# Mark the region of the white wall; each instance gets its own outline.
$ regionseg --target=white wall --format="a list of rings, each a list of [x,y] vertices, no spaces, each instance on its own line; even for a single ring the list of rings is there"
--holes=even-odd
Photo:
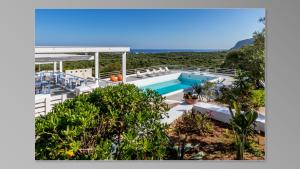
[[[35,117],[37,117],[41,115],[45,115],[50,112],[55,104],[64,102],[67,98],[67,96],[66,94],[54,96],[52,96],[49,94],[37,94],[39,95],[35,95],[35,113],[34,111]]]
[[[153,84],[154,83],[159,83],[172,80],[178,79],[181,73],[171,73],[173,74],[164,75],[153,77],[149,77],[144,79],[128,82],[127,83],[133,84],[137,86],[137,87],[141,87]]]

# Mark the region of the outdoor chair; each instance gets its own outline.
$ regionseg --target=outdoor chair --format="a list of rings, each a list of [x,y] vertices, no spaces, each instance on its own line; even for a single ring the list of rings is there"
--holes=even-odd
[[[169,67],[165,67],[165,72],[169,72],[171,71],[167,68]]]
[[[140,73],[140,71],[138,71],[136,72],[137,78],[144,78],[145,76]]]
[[[161,73],[157,70],[153,68],[153,71],[152,71],[155,76],[160,74]]]
[[[159,71],[163,74],[167,73],[166,72],[166,70],[165,70],[160,67],[159,66]]]
[[[154,76],[153,72],[152,72],[148,69],[146,69],[146,76],[153,77]]]

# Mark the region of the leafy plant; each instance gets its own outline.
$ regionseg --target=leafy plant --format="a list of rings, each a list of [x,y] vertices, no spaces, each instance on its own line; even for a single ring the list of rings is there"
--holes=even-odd
[[[233,102],[238,100],[242,111],[251,111],[254,107],[254,105],[252,101],[252,92],[254,88],[254,87],[251,83],[250,79],[248,76],[247,72],[244,72],[238,71],[236,77],[235,75],[235,80],[232,86],[230,87],[221,87],[220,89],[221,93],[219,96],[218,100],[224,103],[229,104]]]
[[[207,101],[211,101],[212,97],[214,96],[214,92],[213,88],[215,85],[215,83],[207,81],[203,84],[203,91],[204,97],[205,97]]]
[[[203,89],[202,84],[198,83],[197,83],[192,86],[193,90],[197,95],[200,100],[203,100],[202,96],[203,98]]]
[[[191,92],[187,92],[189,93],[184,93],[183,98],[186,99],[199,99],[197,98],[199,97]]]
[[[255,90],[251,91],[252,101],[253,107],[256,108],[260,107],[265,106],[265,91],[260,89],[261,90]]]
[[[253,139],[249,139],[246,144],[245,147],[246,150],[251,153],[257,157],[261,157],[264,156],[264,152],[259,149],[257,142],[256,143]]]
[[[181,119],[177,121],[175,128],[175,130],[178,136],[179,141],[178,139],[179,144],[177,152],[178,153],[178,157],[179,159],[183,159],[185,152],[189,150],[189,147],[187,143],[188,138],[188,134],[192,134],[205,135],[212,132],[213,128],[213,124],[210,120],[207,114],[201,114],[200,112],[196,112],[193,110],[190,112],[184,112],[184,113],[181,117]]]
[[[35,124],[36,132],[35,155],[36,159],[114,159],[118,160],[127,159],[163,159],[165,156],[165,152],[168,139],[165,133],[166,125],[160,123],[161,117],[166,116],[167,106],[163,101],[165,99],[157,93],[151,90],[143,91],[133,85],[127,84],[121,84],[116,86],[111,86],[94,90],[91,94],[85,95],[80,95],[61,104],[56,105],[50,113],[45,116],[37,117]]]
[[[229,108],[232,118],[230,122],[230,124],[235,134],[235,136],[236,142],[235,140],[237,151],[237,158],[238,160],[242,160],[244,159],[244,155],[245,145],[247,141],[247,138],[253,134],[254,130],[253,125],[258,116],[258,113],[256,112],[250,112],[242,113],[240,107],[237,102],[234,101],[230,106]],[[233,107],[235,111],[232,110]]]
[[[182,116],[181,115],[181,119],[176,125],[176,129],[181,133],[189,133],[203,135],[207,134],[212,132],[212,128],[213,124],[210,120],[207,114],[202,114],[199,112],[195,112],[197,111],[193,110],[190,112],[184,112]]]

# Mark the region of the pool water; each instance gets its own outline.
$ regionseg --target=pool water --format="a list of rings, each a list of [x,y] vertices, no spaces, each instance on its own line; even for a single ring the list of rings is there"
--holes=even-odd
[[[160,94],[162,95],[170,93],[178,90],[191,88],[194,84],[201,84],[208,80],[210,80],[215,78],[217,77],[199,75],[187,74],[181,74],[179,78],[174,80],[167,81],[159,83],[156,83],[149,85],[141,87],[141,89],[151,89],[156,91]]]

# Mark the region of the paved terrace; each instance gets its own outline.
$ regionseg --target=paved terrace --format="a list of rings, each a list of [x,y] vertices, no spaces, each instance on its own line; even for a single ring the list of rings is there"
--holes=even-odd
[[[137,81],[135,80],[149,79],[154,77],[161,76],[165,75],[170,74],[181,72],[190,72],[188,73],[197,72],[195,71],[189,71],[173,70],[168,71],[170,72],[156,74],[155,76],[149,77],[151,76],[147,76],[144,74],[146,73],[140,73],[144,75],[146,76],[144,77],[143,78],[137,77],[137,75],[135,74],[127,75],[126,81],[128,82]],[[224,79],[226,80],[222,83],[225,85],[231,85],[234,80],[234,78],[230,76],[218,74],[217,75],[213,73],[208,72],[204,72],[202,73],[207,73],[207,75],[215,75]],[[104,79],[107,80],[109,81],[109,79]]]

